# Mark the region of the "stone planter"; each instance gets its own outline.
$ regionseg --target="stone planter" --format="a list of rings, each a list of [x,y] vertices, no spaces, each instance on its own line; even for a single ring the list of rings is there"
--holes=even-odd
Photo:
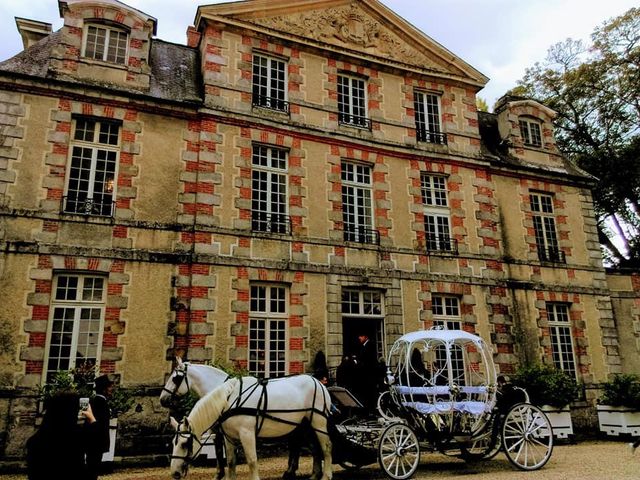
[[[640,412],[631,408],[625,407],[617,407],[606,405],[597,405],[598,420],[600,431],[608,435],[615,436],[622,434],[627,434],[633,436],[640,436]]]
[[[215,434],[209,432],[205,432],[201,438],[202,447],[200,451],[200,456],[203,456],[208,459],[216,459],[215,442]]]
[[[113,462],[114,458],[116,439],[118,420],[117,418],[111,418],[109,422],[109,430],[110,444],[110,448],[108,452],[103,453],[102,462]]]
[[[572,420],[569,407],[558,408],[549,405],[545,405],[541,407],[547,416],[552,426],[554,437],[560,439],[568,439],[574,434],[573,429]]]

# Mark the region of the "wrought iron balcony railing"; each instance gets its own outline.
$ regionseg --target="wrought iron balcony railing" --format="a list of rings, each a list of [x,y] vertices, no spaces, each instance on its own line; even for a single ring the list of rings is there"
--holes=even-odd
[[[428,252],[444,252],[449,253],[458,254],[458,244],[457,240],[447,235],[427,235],[425,241],[426,239],[426,248]]]
[[[566,257],[564,252],[557,247],[538,247],[538,256],[539,260],[545,262],[562,263],[566,263]]]
[[[115,209],[115,203],[110,196],[101,199],[85,198],[80,199],[75,197],[65,196],[62,200],[62,213],[82,215],[93,216],[99,216],[112,217]]]
[[[447,137],[445,133],[437,131],[432,131],[422,128],[417,128],[416,131],[417,137],[417,141],[421,142],[425,142],[444,145],[447,144]]]
[[[378,245],[380,244],[380,235],[378,231],[373,229],[362,227],[357,227],[353,226],[345,225],[344,230],[344,240],[347,241],[362,243]]]
[[[370,119],[366,117],[358,116],[345,113],[339,113],[339,123],[343,125],[347,125],[370,130],[372,125]]]
[[[257,232],[264,232],[291,235],[292,229],[292,224],[291,219],[288,215],[278,214],[272,214],[261,212],[254,212],[252,214],[252,231]]]
[[[252,105],[255,106],[269,109],[289,114],[289,102],[273,97],[258,94],[254,93],[252,99]]]

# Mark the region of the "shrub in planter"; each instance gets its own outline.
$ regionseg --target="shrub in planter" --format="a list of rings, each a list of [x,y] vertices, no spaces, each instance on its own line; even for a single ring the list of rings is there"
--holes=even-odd
[[[597,411],[600,430],[609,435],[617,436],[621,434],[627,434],[635,436],[640,435],[640,376],[631,374],[621,374],[602,384],[602,394],[598,402]]]
[[[548,405],[560,409],[568,405],[578,397],[579,391],[579,387],[575,379],[563,371],[548,365],[535,364],[522,367],[517,371],[513,379],[514,384],[526,390],[529,395],[531,403],[538,406]]]
[[[531,403],[540,407],[544,410],[552,426],[554,437],[562,439],[566,439],[573,435],[573,429],[570,411],[568,405],[578,397],[579,389],[577,382],[565,372],[548,365],[530,365],[519,369],[514,378],[514,383],[526,390],[529,395]]]
[[[640,411],[640,376],[633,374],[620,374],[614,376],[612,380],[605,382],[601,385],[602,389],[602,394],[598,403],[616,407],[625,407]]]

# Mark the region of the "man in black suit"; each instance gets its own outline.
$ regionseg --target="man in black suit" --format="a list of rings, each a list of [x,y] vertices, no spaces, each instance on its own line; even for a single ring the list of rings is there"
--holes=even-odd
[[[108,401],[114,389],[114,383],[107,374],[99,376],[95,380],[95,390],[96,394],[90,401],[90,406],[93,413],[93,419],[88,417],[85,424],[87,436],[86,453],[87,475],[88,480],[96,480],[101,472],[103,453],[108,451],[110,446],[109,428],[110,412]]]
[[[359,398],[361,402],[366,408],[371,409],[376,408],[377,396],[378,371],[379,369],[378,358],[375,344],[369,338],[367,334],[360,334],[358,338],[360,346],[357,356],[357,379],[359,386]]]

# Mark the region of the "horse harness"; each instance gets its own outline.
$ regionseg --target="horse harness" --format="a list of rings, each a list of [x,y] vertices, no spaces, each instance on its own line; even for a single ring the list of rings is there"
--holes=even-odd
[[[240,376],[239,394],[227,410],[223,411],[217,420],[205,431],[210,430],[216,434],[216,457],[222,459],[222,447],[218,439],[222,436],[233,442],[224,431],[222,425],[225,421],[234,416],[244,415],[256,417],[256,426],[255,435],[258,436],[266,419],[293,426],[299,425],[298,423],[283,419],[271,414],[273,413],[290,413],[311,411],[311,416],[309,420],[310,428],[315,431],[325,435],[330,435],[326,432],[311,427],[311,421],[315,413],[328,419],[326,403],[323,412],[314,407],[303,409],[272,410],[268,412],[268,399],[267,386],[271,379],[258,379],[256,383],[243,390],[243,380]],[[203,443],[191,431],[189,426],[189,432],[175,432],[173,443],[177,442],[178,437],[187,437],[187,452],[185,456],[170,455],[170,459],[181,459],[187,462],[191,462],[203,448]],[[256,407],[247,407],[246,404],[251,396],[258,388],[262,389]],[[313,377],[315,384],[312,406],[316,404],[319,381]],[[193,450],[194,440],[200,446],[194,454]],[[176,383],[176,392],[183,379],[179,379]],[[231,399],[232,391],[227,400]],[[186,368],[183,376],[186,377]]]

